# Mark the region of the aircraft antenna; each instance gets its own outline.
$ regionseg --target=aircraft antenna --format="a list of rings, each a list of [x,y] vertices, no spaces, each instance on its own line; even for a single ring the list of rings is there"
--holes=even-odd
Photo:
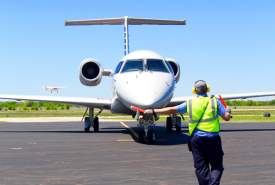
[[[124,55],[127,55],[129,52],[129,25],[186,25],[186,21],[184,20],[169,20],[155,19],[135,18],[131,18],[127,16],[123,16],[125,17],[117,18],[95,19],[83,20],[66,20],[65,22],[65,26],[70,26],[89,25],[124,25]]]
[[[128,26],[128,18],[126,15],[124,18],[124,55],[127,55],[129,52],[129,33],[128,29],[129,31]]]

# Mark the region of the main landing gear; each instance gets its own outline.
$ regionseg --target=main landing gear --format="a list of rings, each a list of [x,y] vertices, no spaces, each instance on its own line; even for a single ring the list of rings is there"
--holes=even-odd
[[[172,116],[171,114],[168,118],[167,116],[166,123],[166,131],[168,132],[172,132],[173,127],[175,128],[177,133],[181,133],[181,117],[174,114]]]
[[[94,108],[90,107],[87,107],[87,108],[83,116],[84,120],[84,132],[90,132],[90,128],[93,127],[94,131],[95,132],[99,132],[99,120],[98,115],[102,112],[102,108],[95,116],[94,113]],[[88,113],[86,112],[90,112],[88,114],[88,116],[84,116]]]

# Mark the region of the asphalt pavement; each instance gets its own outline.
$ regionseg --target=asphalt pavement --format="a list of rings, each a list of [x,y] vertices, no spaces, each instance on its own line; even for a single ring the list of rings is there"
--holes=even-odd
[[[157,128],[158,133],[157,137],[158,142],[153,145],[136,142],[133,135],[138,131],[135,122],[122,122],[101,122],[99,133],[82,133],[82,124],[78,122],[12,123],[0,123],[0,185],[44,185],[48,184],[55,185],[127,185],[176,185],[180,184],[189,185],[197,184],[194,172],[192,156],[187,147],[188,137],[185,133],[187,128],[183,128],[183,133],[166,133],[162,123]],[[221,135],[223,143],[225,168],[221,185],[252,185],[256,184],[275,185],[275,123],[235,123],[233,124],[224,124]]]

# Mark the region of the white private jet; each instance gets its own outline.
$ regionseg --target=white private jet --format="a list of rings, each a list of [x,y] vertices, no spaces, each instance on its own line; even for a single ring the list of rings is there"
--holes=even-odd
[[[26,100],[56,102],[87,106],[88,115],[84,120],[84,129],[86,132],[90,131],[90,127],[93,127],[95,133],[99,131],[99,123],[98,116],[103,109],[107,109],[114,113],[122,113],[136,116],[139,124],[145,131],[141,134],[141,138],[145,138],[146,141],[151,142],[155,141],[156,137],[156,133],[154,127],[156,119],[154,116],[144,116],[138,111],[133,111],[130,106],[136,106],[143,109],[148,108],[158,108],[177,105],[186,101],[189,97],[173,97],[175,85],[180,80],[180,66],[174,59],[166,58],[152,51],[144,50],[136,51],[129,53],[129,46],[128,25],[186,25],[185,20],[170,20],[144,19],[124,17],[120,18],[101,19],[85,20],[74,20],[66,21],[65,25],[69,26],[76,25],[124,25],[124,56],[117,66],[114,72],[103,69],[97,60],[88,58],[81,62],[79,77],[82,84],[88,86],[95,86],[99,84],[103,76],[108,76],[113,77],[114,91],[112,99],[88,98],[67,97],[47,96],[2,95],[0,95],[0,99]],[[261,92],[257,93],[229,94],[221,95],[225,99],[242,99],[255,97],[274,96],[275,92]],[[167,130],[171,130],[174,125],[179,132],[181,127],[180,117],[176,115],[171,115],[167,117],[166,126]],[[101,109],[96,115],[94,111],[95,107]]]
[[[60,86],[48,85],[46,85],[42,87],[42,89],[51,93],[57,93],[58,94],[60,89],[64,89],[64,87]]]

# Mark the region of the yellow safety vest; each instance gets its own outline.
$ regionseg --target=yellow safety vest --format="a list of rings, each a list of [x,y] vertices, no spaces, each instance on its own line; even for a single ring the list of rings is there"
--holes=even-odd
[[[207,132],[219,132],[220,128],[219,117],[217,113],[218,110],[217,101],[216,97],[211,98],[202,96],[199,96],[192,99],[187,100],[187,111],[189,114],[189,125],[188,123],[190,137],[193,133],[195,129]],[[201,117],[201,119],[199,123],[198,122]],[[201,115],[204,114],[203,116]]]

